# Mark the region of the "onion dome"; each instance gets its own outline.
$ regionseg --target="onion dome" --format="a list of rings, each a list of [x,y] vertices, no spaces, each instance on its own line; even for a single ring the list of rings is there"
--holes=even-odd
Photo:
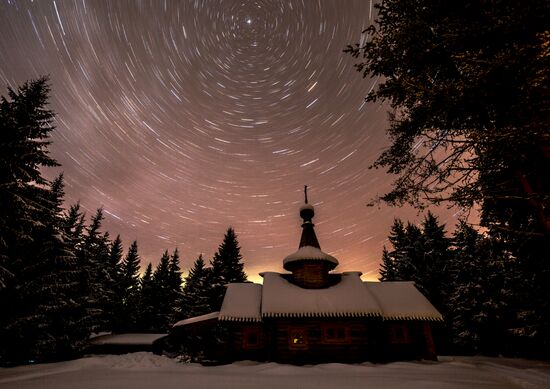
[[[331,270],[335,268],[339,263],[336,258],[327,254],[322,251],[315,233],[314,226],[312,220],[314,216],[314,207],[308,203],[307,196],[307,185],[305,188],[305,203],[300,209],[300,215],[303,220],[302,226],[302,232],[298,251],[291,254],[286,257],[283,262],[283,266],[285,270],[292,270],[301,263],[310,262],[312,261],[326,263],[328,269]]]

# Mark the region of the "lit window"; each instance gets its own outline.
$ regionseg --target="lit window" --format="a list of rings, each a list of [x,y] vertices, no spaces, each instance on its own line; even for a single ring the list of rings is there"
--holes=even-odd
[[[294,328],[296,329],[291,329],[289,332],[289,347],[292,348],[307,348],[307,340],[306,331],[303,329],[298,329]]]

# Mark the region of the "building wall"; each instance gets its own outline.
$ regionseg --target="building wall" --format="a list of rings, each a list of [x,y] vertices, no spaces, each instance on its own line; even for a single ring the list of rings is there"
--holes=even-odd
[[[328,263],[319,261],[302,261],[298,264],[296,264],[292,271],[292,282],[300,287],[308,289],[314,289],[325,288],[329,286],[329,267]]]
[[[301,364],[331,362],[342,362],[347,363],[369,361],[384,361],[426,359],[436,359],[435,351],[429,323],[421,321],[383,321],[378,318],[360,318],[344,319],[322,318],[300,318],[284,319],[272,318],[260,323],[252,324],[234,323],[228,326],[229,351],[234,360],[244,359],[276,361],[276,362]],[[251,336],[254,341],[250,342]]]
[[[379,318],[268,318],[260,323],[230,322],[212,323],[218,330],[206,330],[208,326],[189,326],[185,333],[201,335],[195,339],[208,347],[207,355],[209,359],[227,362],[242,360],[273,361],[282,363],[303,364],[335,362],[354,363],[367,361],[376,362],[384,362],[400,360],[436,359],[429,321],[383,321]],[[207,341],[209,336],[219,338],[219,342]]]

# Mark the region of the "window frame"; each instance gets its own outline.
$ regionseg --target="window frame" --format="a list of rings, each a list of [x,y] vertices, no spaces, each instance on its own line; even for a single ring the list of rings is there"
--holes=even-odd
[[[328,323],[321,326],[322,333],[321,340],[323,343],[330,344],[348,344],[352,342],[350,330],[348,326],[341,324],[328,324]],[[333,331],[334,336],[328,336],[328,331]],[[340,331],[343,331],[343,337],[338,336]]]
[[[260,328],[252,327],[245,327],[243,330],[243,348],[246,349],[255,349],[262,348],[262,332]],[[256,336],[256,342],[252,343],[249,338],[252,334]]]
[[[305,349],[309,348],[308,333],[307,328],[303,327],[290,327],[288,330],[288,339],[289,349]],[[293,341],[296,337],[295,334],[297,333],[301,333],[302,335],[302,341],[301,343],[297,343]]]
[[[411,342],[408,325],[404,323],[394,323],[389,326],[389,339],[392,344],[410,344]]]

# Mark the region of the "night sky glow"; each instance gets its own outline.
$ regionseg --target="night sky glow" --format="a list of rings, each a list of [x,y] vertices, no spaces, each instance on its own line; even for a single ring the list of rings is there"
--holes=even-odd
[[[180,248],[184,271],[201,252],[210,260],[228,226],[234,226],[241,244],[247,273],[254,279],[259,271],[282,271],[282,259],[298,247],[300,230],[299,207],[303,201],[303,185],[309,185],[309,199],[316,207],[316,229],[322,249],[340,259],[339,271],[362,270],[368,279],[376,278],[381,252],[394,217],[409,219],[417,217],[416,211],[385,207],[366,208],[366,203],[387,188],[393,177],[367,168],[388,143],[385,134],[387,106],[364,103],[364,97],[377,80],[364,80],[353,68],[354,59],[341,51],[347,44],[362,41],[361,32],[374,17],[371,2],[365,0],[241,1],[125,1],[55,0],[26,1],[0,0],[0,78],[2,93],[26,80],[49,74],[52,87],[51,107],[57,114],[57,128],[53,134],[52,154],[62,165],[62,169],[47,171],[48,178],[63,170],[66,181],[66,205],[79,201],[89,216],[102,205],[106,218],[103,226],[113,237],[120,232],[125,247],[137,238],[143,263],[158,262],[164,249]],[[450,228],[456,222],[451,209],[437,212]]]

